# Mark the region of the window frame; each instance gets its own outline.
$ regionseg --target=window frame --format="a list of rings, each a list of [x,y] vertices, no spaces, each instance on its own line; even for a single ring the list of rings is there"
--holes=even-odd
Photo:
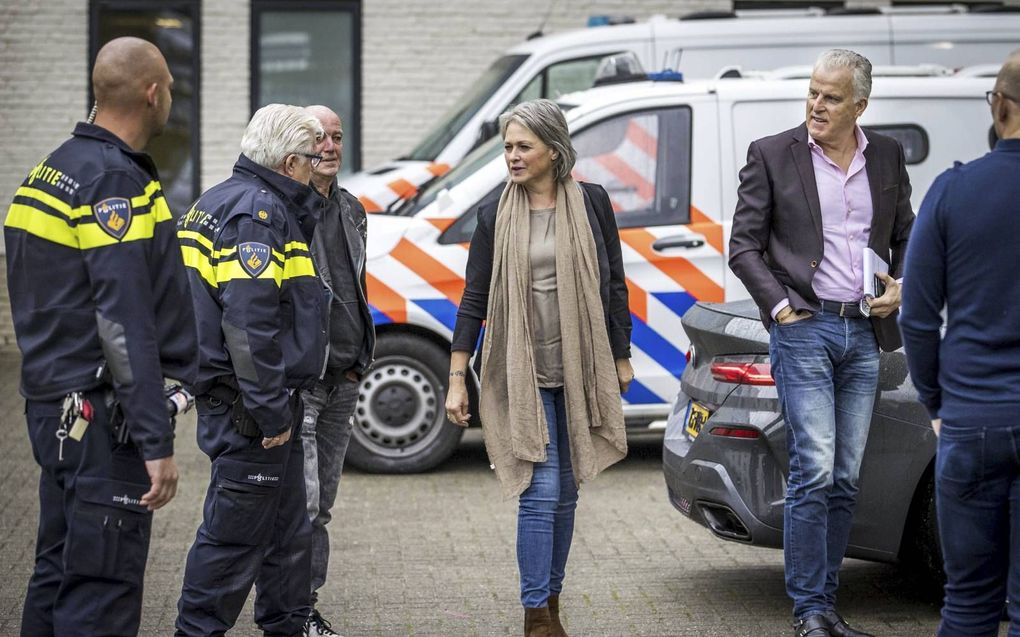
[[[889,137],[895,138],[887,133],[891,130],[911,130],[917,132],[922,140],[923,152],[922,156],[918,159],[913,160],[906,156],[906,151],[904,148],[904,154],[905,164],[909,166],[918,165],[924,163],[930,155],[930,139],[928,133],[920,124],[914,123],[898,123],[892,124],[860,125],[865,133],[872,132]]]
[[[91,77],[99,47],[98,36],[101,10],[126,11],[137,10],[156,11],[166,9],[178,10],[191,16],[194,32],[191,65],[191,70],[194,81],[194,89],[191,108],[192,126],[189,152],[192,160],[191,180],[192,184],[192,201],[196,200],[201,192],[201,166],[202,162],[201,145],[201,117],[202,23],[201,0],[89,0],[89,19],[88,40],[89,62],[87,69],[87,100],[84,121],[90,112],[95,100]]]
[[[641,108],[618,113],[608,116],[579,129],[571,134],[572,142],[574,137],[596,126],[621,117],[634,117],[644,115],[654,115],[659,116],[661,112],[686,110],[688,114],[688,140],[686,158],[686,206],[682,215],[683,221],[672,219],[650,224],[646,223],[633,223],[628,220],[634,218],[643,220],[647,214],[656,214],[655,209],[650,213],[642,211],[634,211],[614,212],[614,217],[617,222],[617,228],[622,229],[639,227],[656,227],[678,225],[688,225],[692,223],[690,210],[692,198],[694,110],[690,104],[681,103],[672,105]],[[661,177],[663,168],[660,154],[668,147],[659,145],[656,160],[656,181]],[[656,183],[656,196],[659,195],[658,183]]]
[[[252,0],[251,4],[250,19],[249,116],[254,114],[258,107],[258,98],[261,88],[259,68],[261,63],[259,40],[262,15],[268,12],[288,12],[292,13],[313,12],[325,12],[348,13],[352,14],[352,97],[352,113],[339,113],[343,121],[345,134],[344,157],[344,164],[354,172],[360,171],[362,166],[362,48],[362,17],[361,2],[354,0]],[[356,142],[351,148],[347,141],[348,133]]]

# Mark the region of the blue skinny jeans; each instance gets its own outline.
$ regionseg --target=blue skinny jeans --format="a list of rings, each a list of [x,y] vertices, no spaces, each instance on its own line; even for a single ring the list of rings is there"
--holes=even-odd
[[[578,491],[572,468],[563,388],[540,389],[549,432],[546,462],[534,464],[532,483],[519,497],[517,549],[522,605],[527,608],[546,607],[549,595],[558,595],[561,591],[572,538]]]

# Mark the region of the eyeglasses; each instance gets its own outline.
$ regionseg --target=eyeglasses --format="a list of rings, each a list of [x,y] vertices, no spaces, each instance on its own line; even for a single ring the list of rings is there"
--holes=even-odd
[[[986,91],[985,95],[987,104],[991,105],[993,101],[993,97],[996,95],[1014,102],[1020,104],[1020,100],[1007,95],[1001,91],[992,90],[990,91]]]
[[[310,162],[311,167],[314,168],[318,166],[323,159],[323,156],[320,154],[313,154],[307,153],[299,152],[295,154],[308,158]]]

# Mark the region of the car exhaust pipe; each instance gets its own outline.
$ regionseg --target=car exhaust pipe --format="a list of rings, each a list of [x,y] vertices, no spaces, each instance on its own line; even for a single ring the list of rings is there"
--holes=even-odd
[[[721,504],[699,501],[698,507],[711,531],[724,539],[740,541],[751,541],[751,535],[747,528],[730,508]]]

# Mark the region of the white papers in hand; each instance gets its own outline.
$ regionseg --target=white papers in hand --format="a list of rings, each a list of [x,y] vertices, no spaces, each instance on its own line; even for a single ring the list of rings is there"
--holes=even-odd
[[[878,254],[866,246],[863,251],[863,297],[861,301],[861,311],[866,315],[870,315],[870,300],[882,295],[885,290],[885,285],[877,275],[881,273],[888,274],[889,266]]]

